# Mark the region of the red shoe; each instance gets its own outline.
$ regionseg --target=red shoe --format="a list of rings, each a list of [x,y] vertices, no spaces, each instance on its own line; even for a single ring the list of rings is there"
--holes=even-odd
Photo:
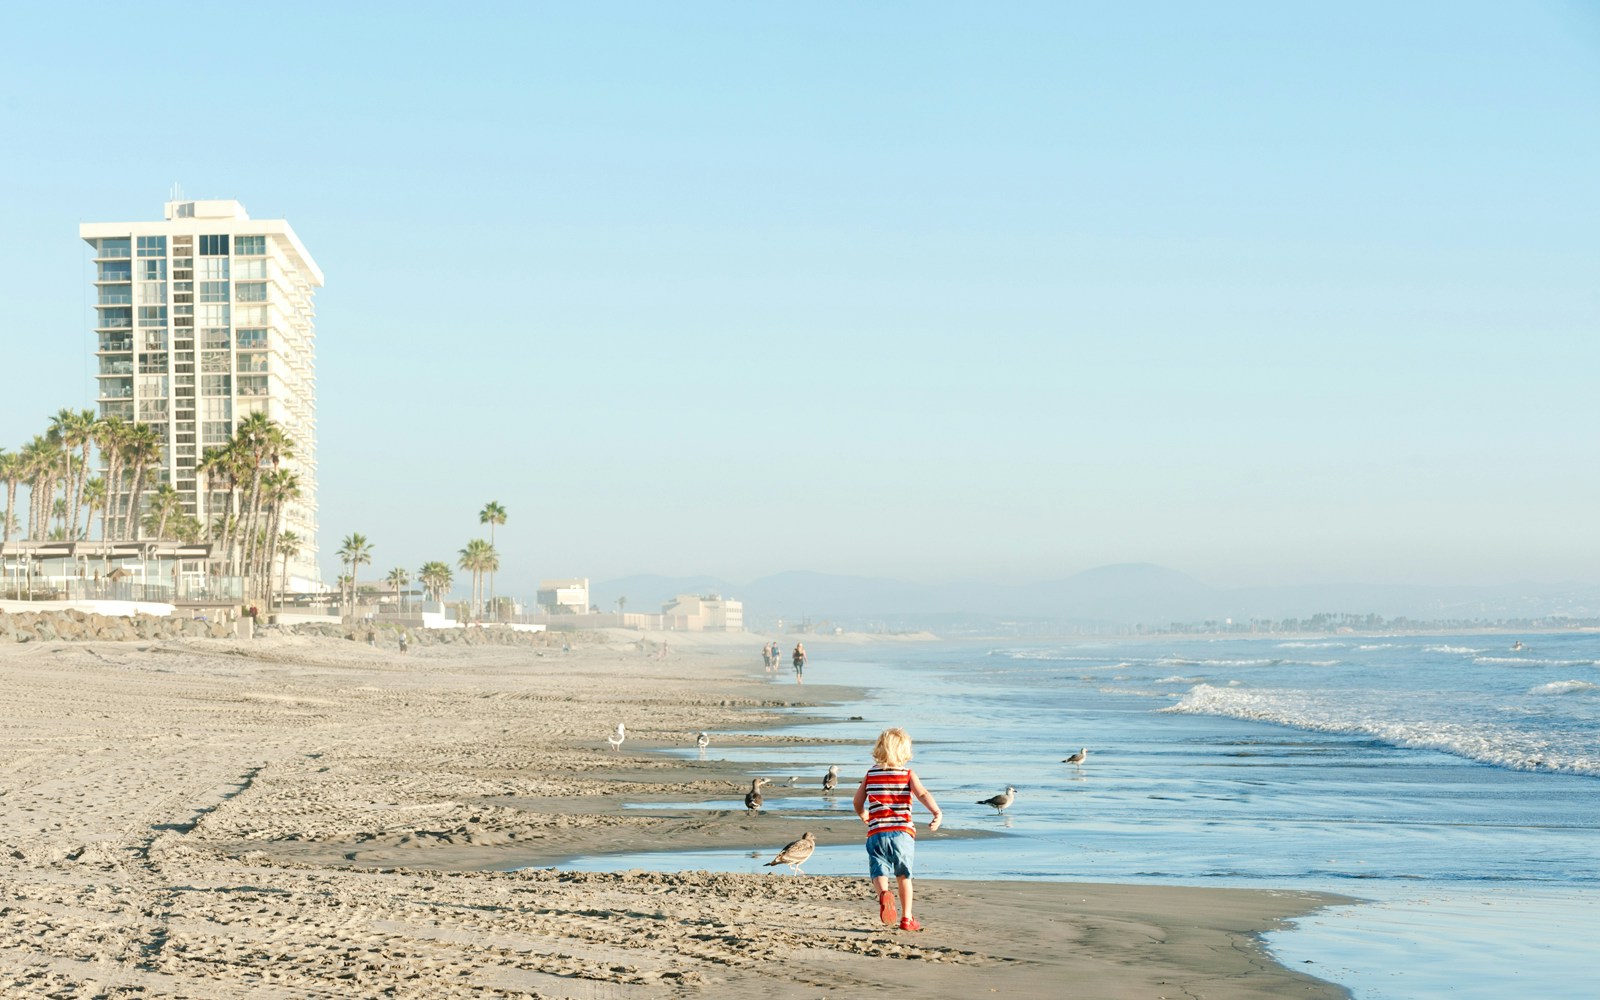
[[[899,929],[903,931],[908,931],[917,932],[923,930],[923,926],[913,918],[908,916],[901,919],[899,923]]]
[[[894,894],[886,888],[878,895],[880,921],[886,925],[892,925],[896,923],[898,914]]]

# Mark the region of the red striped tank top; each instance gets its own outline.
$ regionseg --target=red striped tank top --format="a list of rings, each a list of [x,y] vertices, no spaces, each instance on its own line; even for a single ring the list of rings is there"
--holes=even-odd
[[[868,816],[868,836],[892,832],[903,832],[916,836],[911,813],[911,773],[910,769],[875,766],[866,773],[866,785]]]

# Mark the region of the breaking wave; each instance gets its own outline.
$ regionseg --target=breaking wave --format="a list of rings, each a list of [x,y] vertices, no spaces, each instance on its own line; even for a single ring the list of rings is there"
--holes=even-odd
[[[1532,733],[1474,718],[1457,721],[1405,717],[1399,713],[1416,703],[1409,701],[1398,704],[1378,691],[1365,698],[1288,689],[1265,690],[1215,686],[1201,682],[1184,695],[1179,702],[1159,711],[1224,717],[1273,723],[1302,730],[1366,736],[1397,747],[1434,750],[1508,769],[1600,776],[1600,757],[1593,746],[1574,736],[1563,742],[1547,733]],[[1567,693],[1570,689],[1546,693]]]

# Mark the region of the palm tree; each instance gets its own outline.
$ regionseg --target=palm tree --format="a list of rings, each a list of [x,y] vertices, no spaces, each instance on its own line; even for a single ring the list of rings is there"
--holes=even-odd
[[[16,498],[18,485],[25,480],[21,453],[8,453],[0,447],[0,480],[4,481],[6,489],[6,515],[2,540],[8,543],[11,539],[12,525],[15,520]]]
[[[77,410],[61,409],[52,420],[51,431],[63,443],[66,477],[64,486],[71,519],[69,537],[77,539],[80,509],[83,501],[83,492],[88,476],[90,452],[98,422],[94,411],[89,409]],[[72,460],[76,451],[79,459],[75,469]]]
[[[101,516],[100,531],[102,540],[110,540],[115,527],[123,481],[122,476],[123,443],[131,427],[122,418],[112,415],[97,421],[93,434],[93,440],[106,467],[103,477],[106,485],[106,498],[100,509]]]
[[[403,568],[396,567],[389,572],[386,581],[395,591],[397,600],[397,606],[399,610],[404,610],[402,589],[410,583],[408,571]]]
[[[480,524],[488,525],[490,532],[489,545],[494,546],[494,530],[497,525],[503,525],[506,521],[507,515],[504,506],[496,501],[489,501],[480,512]],[[495,606],[494,601],[494,574],[492,569],[489,574],[489,602],[492,610]]]
[[[266,475],[263,485],[263,499],[269,509],[265,558],[262,562],[260,591],[266,595],[270,607],[272,571],[281,534],[282,514],[287,505],[301,496],[300,477],[296,472],[283,468],[277,468]]]
[[[490,543],[482,539],[473,539],[460,551],[458,565],[472,574],[471,613],[474,618],[481,617],[482,603],[482,581],[484,573],[489,572],[498,565],[498,560]]]
[[[248,502],[243,512],[245,520],[245,544],[238,573],[247,579],[254,579],[261,564],[264,544],[268,537],[262,530],[261,519],[263,510],[262,491],[267,470],[277,470],[282,460],[293,455],[293,444],[279,425],[264,413],[256,412],[246,417],[237,427],[234,438],[249,478]]]
[[[85,510],[85,522],[82,534],[87,537],[97,511],[103,511],[107,500],[107,490],[105,478],[97,476],[87,481],[84,485],[82,496],[82,500]]]
[[[288,587],[288,563],[299,554],[302,548],[302,539],[294,531],[284,531],[279,536],[275,544],[277,552],[282,556],[282,568],[281,585],[279,591],[279,601],[280,607]]]
[[[367,538],[358,532],[346,536],[338,553],[343,563],[349,567],[349,583],[350,605],[353,613],[357,591],[356,582],[358,565],[370,564],[372,547]]]
[[[44,436],[36,436],[19,452],[23,466],[24,479],[29,487],[29,499],[28,538],[46,538],[49,533],[49,521],[53,512],[51,500],[54,490],[54,475],[59,466],[59,444]]]
[[[124,442],[126,460],[132,469],[132,486],[130,491],[128,507],[124,515],[124,538],[136,538],[139,525],[138,517],[142,501],[146,473],[151,466],[159,462],[161,457],[161,441],[148,423],[134,423]]]
[[[616,600],[619,616],[624,613],[628,600],[626,596],[619,596]]]
[[[422,566],[418,571],[417,579],[426,589],[434,602],[442,603],[453,582],[453,572],[447,563],[440,561],[430,561]]]
[[[182,496],[169,484],[164,483],[156,491],[153,497],[150,509],[145,518],[145,528],[152,531],[155,539],[167,539],[166,531],[169,521],[183,513]]]

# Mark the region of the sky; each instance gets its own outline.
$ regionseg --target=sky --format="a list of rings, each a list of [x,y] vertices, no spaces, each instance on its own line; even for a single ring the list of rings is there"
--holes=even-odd
[[[29,5],[0,13],[0,346],[0,446],[19,448],[62,406],[93,406],[91,269],[79,222],[157,219],[175,183],[187,198],[237,198],[255,218],[287,218],[327,276],[317,298],[320,542],[330,580],[340,537],[359,530],[374,543],[373,573],[457,557],[490,499],[505,505],[498,593],[530,595],[540,577],[704,574],[739,583],[789,569],[936,582],[1050,580],[1111,563],[1157,562],[1215,585],[1600,581],[1600,390],[1600,3],[1451,3],[904,3],[264,4],[194,13],[192,5]]]

